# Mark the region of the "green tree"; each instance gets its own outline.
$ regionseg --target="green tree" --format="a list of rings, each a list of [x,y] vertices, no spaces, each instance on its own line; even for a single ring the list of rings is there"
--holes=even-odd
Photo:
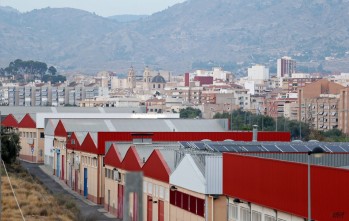
[[[199,109],[191,108],[193,107],[188,107],[184,109],[181,109],[180,112],[180,118],[195,118],[200,117],[201,119],[201,114],[202,114],[200,110]]]
[[[48,68],[48,73],[51,75],[56,75],[57,71],[55,67],[51,66]]]
[[[2,133],[1,140],[1,156],[3,161],[8,164],[14,163],[19,155],[20,150],[21,148],[19,140],[19,137],[17,133],[13,133],[5,134],[7,133]]]

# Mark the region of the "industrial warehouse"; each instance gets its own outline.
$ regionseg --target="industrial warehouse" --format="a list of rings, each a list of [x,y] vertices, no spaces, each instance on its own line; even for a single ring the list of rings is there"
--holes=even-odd
[[[301,142],[290,142],[290,134],[286,132],[272,132],[260,131],[256,128],[252,131],[229,131],[228,119],[178,119],[173,115],[150,118],[139,114],[136,120],[132,114],[127,116],[116,113],[111,117],[91,108],[91,113],[85,113],[81,119],[72,113],[52,113],[46,117],[40,117],[43,113],[9,113],[2,119],[2,126],[9,130],[19,132],[22,146],[20,158],[28,162],[44,164],[52,170],[52,175],[62,180],[66,186],[92,202],[102,205],[107,212],[120,219],[129,217],[133,220],[162,221],[169,220],[197,221],[212,220],[243,221],[257,220],[264,221],[300,221],[308,218],[310,208],[312,220],[348,220],[349,209],[346,202],[349,197],[347,189],[349,182],[349,143]],[[131,198],[128,194],[128,174],[140,174],[142,179],[138,190],[143,192],[131,191]]]

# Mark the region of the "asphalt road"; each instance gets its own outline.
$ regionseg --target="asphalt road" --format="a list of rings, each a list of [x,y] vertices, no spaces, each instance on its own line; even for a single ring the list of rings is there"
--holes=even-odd
[[[103,214],[106,212],[100,212],[99,210],[103,209],[103,207],[99,205],[91,205],[87,204],[79,197],[75,196],[71,194],[60,185],[52,178],[44,172],[39,168],[39,165],[35,164],[33,164],[21,161],[21,165],[28,170],[31,175],[35,177],[39,180],[54,194],[64,194],[70,196],[76,203],[81,212],[81,219],[78,220],[91,221],[121,221],[120,219],[112,218],[110,218]]]

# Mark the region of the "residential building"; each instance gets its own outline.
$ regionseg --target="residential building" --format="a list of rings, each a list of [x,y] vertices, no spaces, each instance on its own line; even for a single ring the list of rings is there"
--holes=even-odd
[[[292,74],[296,72],[296,61],[294,60],[290,57],[285,56],[280,59],[277,59],[277,76],[278,78],[291,77]]]

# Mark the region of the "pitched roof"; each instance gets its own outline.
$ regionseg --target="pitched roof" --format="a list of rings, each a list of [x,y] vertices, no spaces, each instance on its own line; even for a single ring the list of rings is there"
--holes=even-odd
[[[18,127],[18,122],[12,114],[11,114],[7,116],[3,119],[2,118],[1,124],[2,126],[7,127]]]

